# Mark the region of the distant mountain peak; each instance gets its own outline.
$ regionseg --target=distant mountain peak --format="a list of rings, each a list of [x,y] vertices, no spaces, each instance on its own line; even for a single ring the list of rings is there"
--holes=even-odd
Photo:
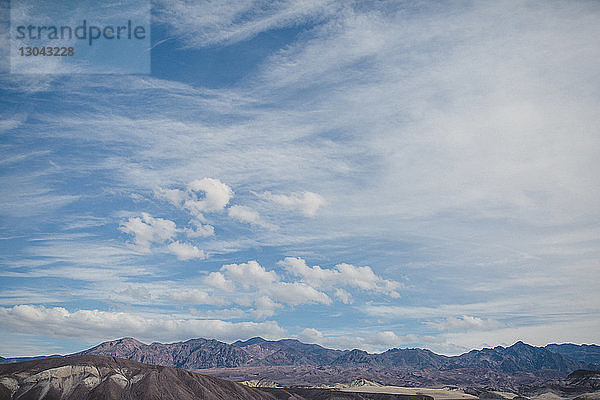
[[[254,337],[244,341],[239,340],[233,343],[234,346],[243,347],[243,346],[247,346],[259,343],[267,342],[267,340],[266,340],[261,337]]]
[[[117,339],[116,342],[125,343],[131,343],[140,344],[144,344],[144,343],[132,337],[123,337],[125,338]]]

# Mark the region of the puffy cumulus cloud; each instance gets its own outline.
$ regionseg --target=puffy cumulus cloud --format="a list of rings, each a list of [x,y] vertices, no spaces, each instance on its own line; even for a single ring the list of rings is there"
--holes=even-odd
[[[94,310],[80,310],[72,312],[60,307],[48,308],[42,306],[22,305],[18,305],[8,308],[0,307],[0,317],[4,329],[19,333],[36,334],[47,336],[77,338],[87,342],[103,340],[107,337],[121,337],[130,336],[145,340],[175,341],[188,339],[194,337],[214,338],[219,340],[230,341],[236,340],[242,337],[250,337],[259,336],[267,338],[279,338],[284,335],[284,331],[275,321],[253,322],[239,322],[235,323],[220,320],[180,318],[174,316],[158,315],[145,315],[122,312],[113,312]]]
[[[221,272],[212,272],[204,279],[204,283],[212,287],[225,291],[230,292],[234,290],[235,288],[234,282],[227,279],[225,277]]]
[[[245,288],[253,287],[265,289],[280,279],[274,271],[268,271],[256,261],[249,261],[248,263],[236,264],[229,264],[225,265],[221,268],[221,272],[228,278],[236,282]]]
[[[350,264],[343,263],[335,266],[338,272],[337,278],[340,283],[347,285],[357,287],[364,290],[373,291],[385,294],[395,298],[400,296],[396,290],[400,288],[401,284],[398,282],[382,279],[375,274],[370,267],[366,266],[362,267],[357,267]]]
[[[479,331],[494,330],[506,327],[506,325],[494,319],[484,319],[477,317],[465,315],[457,317],[449,317],[442,321],[438,322],[429,322],[426,324],[432,326],[441,331],[449,331],[453,332],[460,331]]]
[[[142,217],[131,217],[126,221],[122,223],[119,229],[123,232],[134,236],[134,246],[137,250],[145,252],[150,252],[151,243],[156,243],[161,244],[175,237],[177,233],[176,224],[170,220],[159,218],[155,218],[147,213],[142,213]]]
[[[249,261],[248,263],[224,265],[219,272],[212,272],[204,281],[214,287],[230,288],[236,285],[242,289],[249,290],[253,290],[253,295],[266,296],[277,301],[290,305],[295,305],[316,303],[325,304],[333,303],[328,295],[303,282],[282,282],[275,271],[268,271],[256,261]],[[236,302],[244,301],[243,296],[237,298]]]
[[[205,178],[200,180],[195,180],[189,183],[187,187],[188,193],[188,198],[184,203],[184,207],[188,208],[191,212],[219,211],[224,209],[233,196],[233,192],[231,188],[217,179],[209,178]]]
[[[184,209],[197,219],[204,221],[204,213],[222,211],[227,205],[234,194],[231,188],[226,184],[217,179],[211,178],[204,178],[199,180],[193,180],[187,185],[186,190],[158,188],[155,192],[155,196],[168,201],[175,206],[181,209]]]
[[[228,210],[228,215],[232,218],[238,221],[254,225],[273,230],[277,229],[277,226],[264,221],[258,213],[250,208],[245,206],[233,205]]]
[[[204,259],[207,257],[204,251],[199,249],[195,246],[186,243],[182,243],[178,241],[170,243],[167,247],[171,253],[173,253],[180,260],[184,261],[194,259]]]
[[[278,300],[287,304],[294,305],[305,304],[310,303],[331,304],[332,302],[328,295],[315,289],[309,285],[299,282],[288,283],[286,282],[280,282],[270,287],[268,291],[271,295]]]
[[[262,193],[254,193],[260,198],[271,201],[284,206],[300,211],[305,215],[311,217],[315,216],[318,209],[326,203],[325,199],[318,194],[313,192],[293,193],[289,195],[275,194],[269,191],[266,191]]]
[[[376,275],[369,266],[359,267],[345,263],[338,264],[332,269],[324,269],[319,266],[308,266],[305,260],[301,258],[287,257],[278,263],[293,275],[298,276],[305,282],[315,287],[323,287],[342,286],[353,287],[361,290],[370,291],[387,295],[395,298],[400,296],[397,291],[402,285],[398,282],[384,279]]]

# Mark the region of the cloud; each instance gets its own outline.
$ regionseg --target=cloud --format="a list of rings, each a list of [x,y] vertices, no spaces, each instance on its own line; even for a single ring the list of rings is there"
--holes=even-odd
[[[231,341],[244,337],[260,336],[267,338],[280,338],[285,332],[275,321],[255,322],[241,322],[235,323],[217,320],[182,318],[164,315],[148,315],[120,312],[113,312],[83,309],[71,312],[61,307],[46,308],[42,306],[24,305],[16,305],[10,308],[0,307],[0,318],[3,322],[3,328],[18,333],[34,334],[57,337],[78,338],[86,342],[129,336],[151,341],[156,340],[166,341],[181,340],[200,337]]]
[[[166,23],[176,36],[190,46],[201,47],[224,43],[229,44],[249,39],[262,32],[309,22],[315,19],[319,20],[335,12],[338,7],[334,1],[329,0],[289,1],[274,2],[266,5],[258,1],[250,0],[238,0],[226,4],[209,1],[202,1],[191,3],[180,0],[173,1],[159,0],[156,5],[157,12],[156,19]]]
[[[230,292],[234,290],[235,286],[234,282],[226,279],[222,272],[212,272],[203,280],[206,284],[212,287],[220,289],[224,291]]]
[[[159,188],[155,190],[155,195],[157,198],[164,199],[168,201],[174,205],[178,207],[182,206],[187,197],[185,192],[178,189],[171,189]]]
[[[273,299],[289,305],[311,304],[312,303],[331,304],[331,300],[328,295],[302,282],[282,282],[275,271],[268,271],[256,261],[249,261],[248,263],[238,264],[231,264],[225,265],[220,269],[220,273],[214,273],[208,278],[217,285],[223,285],[222,281],[222,277],[227,279],[244,289],[257,289],[259,295],[268,296]]]
[[[397,290],[402,287],[399,282],[383,279],[375,274],[370,267],[366,266],[362,267],[358,267],[345,263],[338,264],[332,269],[324,269],[319,266],[315,266],[311,267],[307,265],[305,260],[301,258],[287,257],[278,263],[293,275],[301,277],[303,281],[315,287],[334,286],[338,285],[352,287],[364,290],[388,295],[395,298],[400,296]]]
[[[443,333],[432,338],[424,337],[422,342],[433,351],[449,355],[460,354],[464,352],[485,347],[493,347],[498,345],[509,346],[520,340],[535,346],[544,346],[550,343],[562,343],[567,341],[580,344],[597,342],[597,333],[600,328],[600,320],[592,317],[580,318],[576,315],[568,315],[553,319],[542,319],[519,326],[518,324],[503,325],[497,329],[481,330],[466,330]]]
[[[256,261],[248,261],[248,263],[236,264],[230,264],[224,265],[221,269],[223,275],[239,284],[246,289],[252,287],[266,289],[279,280],[279,278],[274,271],[267,271]]]
[[[194,259],[204,259],[207,257],[204,251],[199,249],[195,246],[186,243],[182,243],[178,241],[168,244],[167,248],[180,260],[184,261]]]
[[[276,299],[287,304],[294,305],[315,303],[326,304],[331,304],[332,302],[328,295],[322,292],[318,291],[312,287],[304,283],[296,282],[291,283],[285,282],[278,282],[278,283],[270,287],[267,291]]]
[[[400,336],[391,331],[381,331],[374,334],[364,331],[357,331],[352,334],[347,334],[343,333],[339,334],[334,333],[330,334],[326,334],[314,328],[305,328],[298,336],[299,340],[309,343],[315,343],[325,347],[339,349],[354,349],[356,348],[371,352],[378,352],[387,350],[391,348],[401,347],[407,344],[417,343],[420,339],[417,335],[404,335]]]
[[[184,203],[184,207],[190,210],[191,214],[209,211],[219,211],[223,210],[233,196],[233,192],[231,188],[217,179],[209,178],[202,178],[204,179],[191,181],[187,186],[188,196]],[[203,194],[203,197],[198,195],[198,193]]]
[[[339,299],[342,303],[347,304],[352,304],[353,300],[351,294],[345,290],[340,288],[336,288],[334,292],[335,297]]]
[[[324,199],[319,194],[311,192],[295,193],[288,195],[274,194],[268,191],[261,193],[254,193],[259,197],[301,212],[305,215],[310,217],[314,217],[318,209],[326,203]]]
[[[275,315],[277,309],[282,308],[282,305],[275,302],[267,296],[261,296],[255,300],[255,308],[251,313],[256,316],[256,318],[262,319],[270,317]]]
[[[464,331],[466,332],[482,330],[493,330],[505,327],[505,324],[493,319],[482,319],[478,317],[465,315],[458,317],[449,317],[442,321],[438,322],[429,322],[427,324],[441,331]]]
[[[0,209],[0,215],[19,218],[25,218],[40,215],[47,215],[52,214],[62,207],[66,206],[79,200],[81,195],[63,194],[48,186],[48,177],[61,171],[50,169],[42,172],[13,174],[7,173],[0,176],[0,196],[3,205]],[[20,166],[17,170],[21,170]]]
[[[242,222],[250,224],[255,225],[272,230],[277,229],[277,226],[264,221],[258,213],[250,208],[245,206],[233,205],[228,210],[228,215],[232,218]]]
[[[598,297],[593,287],[598,268],[598,234],[578,235],[599,222],[597,73],[600,69],[598,7],[596,2],[537,3],[536,7],[503,1],[464,3],[458,12],[424,3],[409,11],[399,2],[378,11],[376,3],[343,9],[316,26],[300,27],[292,42],[273,50],[265,62],[224,89],[211,90],[148,76],[79,77],[75,80],[3,77],[0,84],[8,93],[5,116],[20,115],[19,104],[32,104],[28,115],[4,137],[16,146],[2,148],[7,157],[51,148],[53,160],[29,159],[3,172],[18,173],[1,182],[4,214],[29,216],[43,214],[45,229],[59,229],[62,219],[90,204],[83,201],[58,209],[76,200],[98,196],[99,186],[126,199],[129,191],[141,192],[196,179],[199,171],[218,171],[219,178],[233,186],[288,195],[303,187],[318,193],[331,204],[326,215],[294,224],[282,224],[279,232],[252,231],[213,245],[228,251],[268,252],[271,260],[283,248],[294,249],[294,254],[318,253],[322,259],[359,259],[381,278],[388,260],[410,260],[403,269],[389,268],[385,278],[398,280],[404,272],[412,282],[406,295],[416,307],[371,303],[372,315],[386,325],[413,321],[426,330],[423,320],[440,322],[449,316],[471,315],[504,321],[535,314],[550,322],[582,308],[579,319],[597,321]],[[292,5],[286,2],[237,20],[238,10],[253,10],[252,3],[237,3],[230,15],[215,2],[206,5],[222,10],[202,17],[202,7],[180,1],[177,8],[188,24],[197,23],[197,34],[211,17],[226,36],[201,35],[197,45],[243,40],[278,25],[265,18]],[[60,273],[97,279],[102,273],[80,269],[79,263],[110,263],[111,258],[78,256],[67,245],[41,256],[72,264]],[[573,293],[587,293],[577,307],[561,308],[559,317],[551,306],[540,312],[522,304],[539,304],[550,297],[562,298]],[[494,331],[473,331],[471,335],[459,331],[461,345],[506,340]],[[556,328],[553,338],[592,338],[598,327],[579,324],[580,329]],[[14,225],[15,234],[26,235],[40,225],[40,218],[25,218]],[[30,263],[40,250],[35,243],[22,250],[34,256],[14,254],[14,264]],[[79,112],[57,112],[52,103],[67,96]],[[181,208],[188,196],[185,187],[177,189],[166,195]],[[572,232],[578,241],[555,245],[545,238]],[[336,298],[334,288],[321,289],[305,277],[295,279]],[[487,303],[445,306],[448,298]],[[177,264],[164,267],[162,274],[181,277]],[[80,176],[109,178],[80,186]],[[518,280],[525,268],[530,273],[529,286]],[[339,323],[352,325],[356,319],[346,313]],[[518,295],[511,305],[487,300],[512,298]],[[124,277],[130,264],[120,263],[119,277]],[[111,243],[109,235],[98,237],[98,243]],[[43,100],[30,94],[37,90],[45,91]],[[472,291],[480,283],[493,289]],[[81,135],[93,126],[95,135]],[[359,288],[340,285],[350,293]],[[75,146],[79,152],[60,151]],[[544,323],[534,327],[545,333]],[[5,224],[12,236],[13,223]],[[497,278],[512,273],[511,280]]]
[[[222,305],[227,303],[221,298],[223,297],[211,295],[204,291],[197,289],[185,289],[181,290],[176,290],[169,294],[168,298],[180,303],[189,304],[211,304]]]
[[[175,223],[170,220],[159,218],[155,218],[147,213],[142,213],[142,217],[131,217],[126,221],[121,223],[119,229],[125,233],[134,235],[134,243],[137,250],[144,252],[150,252],[150,247],[152,243],[156,243],[161,244],[175,237],[177,233],[177,229]]]
[[[187,237],[192,238],[207,237],[214,236],[214,226],[207,224],[203,224],[194,220],[190,222],[195,228],[184,228],[184,231]]]
[[[217,179],[211,178],[203,178],[203,179],[191,181],[186,187],[185,191],[178,189],[171,189],[159,188],[155,190],[155,196],[168,201],[176,207],[187,210],[193,216],[201,221],[204,221],[204,213],[209,212],[218,212],[223,210],[227,205],[234,194],[232,190],[229,186]]]

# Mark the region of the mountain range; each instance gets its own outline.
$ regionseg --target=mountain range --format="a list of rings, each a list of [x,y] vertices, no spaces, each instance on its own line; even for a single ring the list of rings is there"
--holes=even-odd
[[[338,350],[330,349],[314,344],[306,344],[294,339],[286,339],[270,341],[257,337],[244,341],[239,341],[229,344],[215,340],[203,339],[192,339],[187,341],[165,344],[156,342],[148,345],[132,338],[125,338],[106,342],[77,354],[84,355],[100,355],[120,357],[140,362],[189,369],[226,368],[261,366],[318,366],[395,368],[409,371],[432,370],[448,370],[465,368],[487,370],[509,374],[546,370],[557,371],[565,375],[577,369],[600,369],[600,346],[592,345],[554,344],[543,347],[538,347],[519,342],[509,347],[500,346],[471,351],[462,355],[449,357],[437,354],[425,349],[406,349],[394,348],[381,353],[372,354],[361,350]]]
[[[519,342],[507,347],[500,346],[475,350],[456,356],[443,356],[426,349],[412,348],[394,348],[381,353],[370,353],[360,350],[333,350],[314,344],[306,344],[294,339],[271,341],[256,337],[245,341],[238,341],[230,344],[211,339],[192,339],[182,342],[145,344],[133,338],[124,338],[105,342],[71,356],[111,356],[148,364],[192,370],[200,370],[205,374],[236,381],[263,379],[274,381],[286,385],[307,385],[332,384],[362,377],[394,385],[415,386],[458,385],[462,387],[531,388],[542,387],[549,382],[558,382],[565,379],[569,373],[578,370],[600,370],[600,346],[594,345],[555,344],[538,347]],[[14,359],[0,359],[0,364],[23,361]],[[44,359],[47,357],[31,357],[27,359]]]

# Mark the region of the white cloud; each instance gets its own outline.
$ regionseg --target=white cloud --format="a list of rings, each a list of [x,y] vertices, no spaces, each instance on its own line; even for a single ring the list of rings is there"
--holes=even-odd
[[[217,179],[211,178],[195,179],[187,185],[186,190],[158,188],[155,192],[156,197],[164,199],[179,208],[184,209],[189,212],[192,216],[201,221],[205,221],[204,213],[209,212],[218,212],[223,210],[227,205],[234,194],[231,188],[226,184]],[[197,225],[201,226],[201,224],[195,223]],[[204,232],[201,228],[200,232]]]
[[[342,333],[334,333],[326,334],[314,328],[306,328],[297,336],[301,341],[318,344],[325,347],[337,349],[354,349],[356,348],[371,352],[379,352],[384,351],[390,348],[402,347],[408,344],[417,343],[420,339],[417,335],[404,335],[400,336],[391,331],[382,331],[372,334],[365,330],[357,331],[352,334]]]
[[[345,290],[340,288],[336,288],[334,292],[335,297],[339,299],[342,303],[347,304],[352,304],[353,300],[351,294]]]
[[[316,193],[311,192],[293,193],[290,195],[274,194],[268,191],[261,193],[254,193],[259,197],[299,211],[305,215],[311,217],[315,216],[318,209],[326,203],[322,196]]]
[[[210,286],[216,288],[229,292],[233,291],[235,287],[234,282],[227,279],[225,277],[221,272],[211,272],[204,280],[205,283]]]
[[[255,301],[255,308],[252,312],[257,318],[262,319],[270,317],[275,315],[277,309],[282,308],[282,305],[275,302],[267,296],[259,296]]]
[[[184,207],[188,209],[193,214],[208,211],[219,211],[223,210],[233,196],[233,192],[231,188],[217,179],[209,178],[205,178],[190,182],[187,187],[188,196],[184,203]]]
[[[212,304],[221,305],[226,304],[220,296],[211,295],[204,291],[197,289],[183,289],[174,291],[169,294],[168,298],[180,303],[191,304]]]
[[[246,290],[251,289],[257,291],[252,293],[253,296],[266,296],[280,302],[290,305],[295,305],[316,303],[325,304],[331,304],[331,300],[327,294],[319,291],[305,283],[301,282],[282,282],[275,271],[268,271],[256,261],[249,261],[248,263],[224,265],[219,272],[213,272],[205,279],[214,286],[229,287],[234,284]],[[244,299],[236,299],[237,302]]]
[[[235,205],[228,208],[228,213],[231,218],[238,220],[238,221],[255,225],[272,230],[278,227],[267,222],[262,219],[258,212],[255,211],[248,207],[244,206]]]
[[[358,267],[345,263],[338,264],[332,269],[324,269],[319,266],[315,266],[311,267],[307,265],[305,260],[301,258],[287,257],[278,263],[293,275],[301,277],[303,281],[315,287],[334,286],[338,285],[352,287],[367,291],[385,294],[391,297],[399,297],[398,289],[401,288],[401,284],[395,281],[383,279],[375,274],[370,267],[366,266],[362,267]]]
[[[214,236],[214,226],[207,224],[203,224],[197,221],[193,220],[190,222],[195,228],[185,228],[184,231],[187,237],[192,238],[207,237]]]
[[[423,338],[423,343],[433,351],[449,355],[459,354],[474,349],[480,349],[484,347],[493,347],[498,345],[509,346],[520,340],[532,345],[541,346],[551,343],[562,343],[566,340],[573,343],[597,343],[597,333],[600,329],[600,321],[596,318],[590,317],[580,318],[576,315],[560,316],[555,319],[541,320],[536,323],[529,323],[523,326],[515,326],[506,325],[497,329],[483,330],[468,330],[444,333],[432,338]]]
[[[314,328],[305,328],[298,336],[300,340],[305,342],[308,343],[316,343],[321,341],[323,337],[323,333],[318,330]]]
[[[122,222],[119,229],[123,232],[134,235],[134,240],[135,248],[144,252],[150,252],[150,247],[152,243],[156,243],[161,244],[175,237],[177,233],[177,229],[174,222],[166,219],[152,217],[147,213],[142,213],[142,217],[130,217],[127,221]]]
[[[53,190],[48,185],[48,176],[59,171],[51,170],[30,174],[24,173],[14,174],[6,173],[0,176],[0,198],[2,198],[2,206],[0,209],[0,215],[16,217],[20,218],[38,215],[46,215],[51,214],[62,207],[79,200],[80,195],[61,194]]]
[[[221,268],[221,272],[228,278],[239,284],[245,288],[255,287],[257,288],[266,289],[279,280],[279,278],[274,271],[268,271],[257,262],[255,261],[249,261],[248,263],[236,264],[231,264],[225,265]]]
[[[186,199],[186,194],[184,191],[177,189],[172,189],[158,188],[155,192],[155,196],[160,199],[164,199],[168,201],[177,207],[181,207]]]
[[[304,283],[298,282],[289,283],[285,282],[278,282],[278,283],[270,287],[267,291],[277,300],[287,304],[294,305],[315,303],[326,304],[331,304],[332,302],[327,294],[323,293]]]
[[[382,265],[377,260],[388,259],[390,247],[409,250],[430,269],[408,272],[417,293],[426,293],[428,307],[374,306],[374,315],[383,321],[468,315],[477,315],[506,320],[502,313],[527,316],[522,304],[538,304],[546,299],[580,291],[597,313],[580,314],[580,318],[597,321],[598,298],[592,286],[598,265],[597,235],[574,244],[561,242],[560,254],[548,254],[557,247],[544,238],[567,232],[576,233],[598,224],[598,118],[597,73],[600,69],[598,7],[594,2],[539,3],[535,7],[502,0],[495,2],[470,2],[453,14],[444,7],[424,8],[413,14],[391,7],[385,12],[349,8],[303,35],[262,64],[262,70],[228,90],[208,90],[149,77],[112,77],[107,81],[83,78],[61,88],[74,103],[94,111],[76,116],[52,113],[41,101],[13,134],[33,132],[60,145],[64,139],[77,144],[92,125],[96,134],[84,138],[106,152],[100,157],[54,157],[52,161],[77,171],[105,170],[118,186],[141,191],[176,182],[191,182],[199,171],[217,171],[224,181],[242,187],[286,193],[305,187],[319,193],[332,205],[326,217],[261,237],[261,243],[290,244],[302,252],[312,243],[311,251],[336,259],[334,240],[343,238],[353,256],[358,254],[380,277]],[[531,278],[571,279],[554,297],[554,283],[523,285],[491,278],[487,286],[505,285],[506,293],[476,293],[481,302],[497,294],[509,299],[516,286],[529,295],[507,306],[444,306],[446,298],[468,297],[474,277],[463,265],[477,265],[485,274],[506,273],[526,259]],[[68,170],[3,182],[4,213],[42,213],[59,220],[64,215],[51,213],[68,202],[53,186]],[[191,13],[178,1],[180,14],[189,22],[201,17],[202,6],[191,5]],[[30,89],[13,78],[0,82],[3,88],[20,95]],[[462,341],[496,340],[491,331],[477,331],[477,340],[463,333]],[[579,332],[559,331],[567,337],[584,337],[583,332],[599,332],[588,324]],[[257,245],[254,236],[235,242],[241,251]],[[214,17],[237,30],[247,23],[236,24],[235,10],[232,17]],[[37,91],[55,85],[38,80],[28,85]],[[53,256],[69,262],[84,261],[82,256],[66,258],[57,252]],[[207,34],[201,43],[229,40]],[[570,267],[580,261],[588,263],[588,272]],[[175,192],[171,200],[183,206]],[[30,122],[43,121],[43,129]],[[447,274],[442,284],[438,274]]]
[[[169,24],[174,33],[190,46],[206,46],[224,43],[233,43],[251,38],[259,33],[273,29],[296,25],[315,19],[320,19],[335,12],[338,7],[334,1],[328,0],[289,1],[272,2],[267,5],[261,2],[253,0],[238,0],[226,3],[207,1],[200,1],[191,3],[180,0],[173,1],[159,0],[156,5],[158,19]]]
[[[429,322],[428,325],[432,326],[442,331],[463,331],[467,332],[481,330],[493,330],[505,327],[505,324],[493,319],[482,319],[478,317],[464,315],[459,317],[449,317],[442,321],[438,322]]]
[[[281,338],[285,331],[274,321],[256,322],[241,322],[235,323],[217,320],[182,318],[164,315],[149,315],[121,312],[113,312],[94,310],[79,310],[72,312],[60,307],[48,308],[42,306],[22,305],[17,305],[11,308],[0,307],[0,318],[3,323],[3,328],[14,332],[59,337],[78,338],[86,342],[90,342],[128,336],[150,341],[158,340],[163,341],[183,340],[200,337],[230,341],[245,337],[261,336],[267,338]]]
[[[178,259],[183,260],[200,259],[204,259],[207,257],[204,251],[199,249],[195,246],[186,243],[182,243],[178,241],[170,243],[167,247]]]

